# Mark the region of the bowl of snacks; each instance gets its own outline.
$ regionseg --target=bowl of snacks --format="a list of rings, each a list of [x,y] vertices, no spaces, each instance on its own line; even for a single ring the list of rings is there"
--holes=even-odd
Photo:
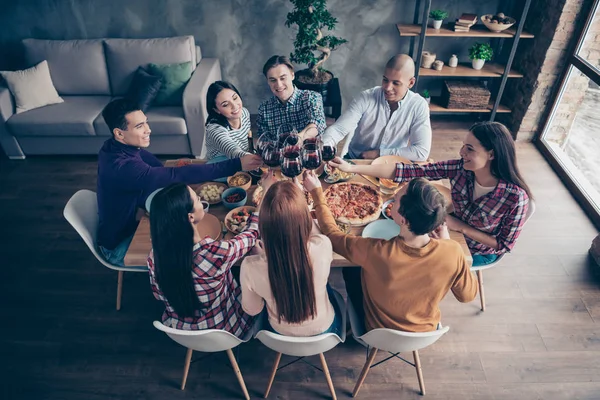
[[[221,202],[221,194],[227,189],[227,185],[223,183],[217,182],[208,182],[199,186],[196,192],[202,199],[212,205],[217,204]]]
[[[382,206],[382,208],[381,212],[383,217],[387,219],[392,219],[391,212],[394,203],[394,199],[389,199],[391,200],[387,200]]]
[[[245,172],[239,172],[227,178],[227,182],[230,187],[238,187],[248,191],[252,183],[252,179],[251,175]]]
[[[225,218],[224,222],[227,229],[234,234],[237,234],[243,231],[246,227],[250,218],[252,213],[256,211],[256,208],[251,206],[244,206],[235,208],[228,213]]]
[[[239,187],[232,187],[225,190],[221,195],[222,200],[225,207],[229,209],[233,209],[237,207],[244,206],[247,200],[247,192],[243,189]]]
[[[348,172],[344,172],[336,168],[331,167],[326,162],[324,165],[324,172],[328,175],[324,179],[324,181],[331,184],[340,182],[344,182],[350,180],[356,174]],[[344,160],[351,164],[355,164],[352,161]]]
[[[495,15],[487,14],[482,16],[481,20],[486,27],[491,31],[496,32],[501,32],[509,28],[516,23],[516,20],[513,18],[505,16],[504,13],[499,13]]]

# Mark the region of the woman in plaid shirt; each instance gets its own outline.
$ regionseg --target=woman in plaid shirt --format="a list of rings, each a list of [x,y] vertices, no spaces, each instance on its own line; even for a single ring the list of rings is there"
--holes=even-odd
[[[225,330],[241,338],[251,329],[253,318],[243,311],[241,304],[241,290],[238,284],[233,278],[231,267],[255,246],[258,236],[258,214],[252,215],[245,231],[230,240],[216,241],[207,237],[200,237],[197,227],[201,223],[205,212],[197,194],[185,184],[178,183],[169,186],[158,193],[152,200],[150,224],[153,249],[148,258],[150,281],[154,296],[165,303],[166,309],[162,317],[163,324],[173,328],[187,330],[216,329]]]
[[[461,159],[444,161],[426,165],[406,164],[365,166],[351,165],[336,157],[332,165],[343,170],[379,177],[393,179],[397,182],[405,181],[418,177],[424,177],[430,180],[449,179],[451,184],[451,190],[454,214],[447,217],[446,221],[450,229],[463,233],[472,254],[474,266],[492,263],[502,254],[512,249],[522,229],[529,205],[529,200],[532,196],[517,167],[514,142],[508,129],[502,124],[495,122],[482,122],[472,126],[463,143],[460,153]]]

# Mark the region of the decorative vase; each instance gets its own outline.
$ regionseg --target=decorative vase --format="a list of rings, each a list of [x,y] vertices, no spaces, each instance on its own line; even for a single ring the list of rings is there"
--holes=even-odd
[[[478,59],[474,59],[473,61],[472,59],[472,68],[476,70],[481,70],[483,67],[485,63],[485,60]]]
[[[430,105],[431,99],[431,97],[426,97],[425,99],[428,105],[429,103]]]
[[[432,65],[432,68],[437,71],[441,71],[443,67],[444,63],[444,62],[440,60],[436,60]]]
[[[444,20],[433,20],[433,29],[439,30],[441,28],[443,21]]]
[[[458,59],[456,55],[454,54],[453,54],[450,59],[448,63],[448,66],[453,68],[457,67],[458,63]]]
[[[421,68],[430,69],[433,63],[436,59],[436,54],[425,51],[422,54]]]

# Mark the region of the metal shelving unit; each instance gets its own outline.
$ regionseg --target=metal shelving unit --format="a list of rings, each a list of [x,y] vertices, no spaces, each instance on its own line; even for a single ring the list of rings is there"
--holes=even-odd
[[[508,78],[518,79],[524,76],[520,73],[511,69],[517,47],[520,39],[526,39],[533,38],[533,35],[522,31],[532,0],[524,0],[522,13],[517,25],[499,33],[490,31],[484,26],[476,25],[472,27],[469,32],[453,32],[451,24],[447,25],[438,30],[427,27],[429,13],[431,8],[431,0],[416,0],[416,4],[413,24],[398,24],[397,28],[401,37],[411,37],[410,53],[418,66],[421,66],[421,59],[426,37],[449,38],[463,37],[468,38],[490,38],[500,40],[497,49],[502,49],[504,40],[512,40],[512,44],[506,64],[486,63],[482,70],[475,70],[468,66],[459,64],[458,68],[443,67],[442,72],[431,69],[417,68],[415,74],[416,82],[413,88],[416,93],[420,77],[454,77],[494,79],[501,79],[495,99],[486,109],[476,110],[448,109],[441,106],[433,97],[430,108],[431,114],[484,113],[490,113],[489,121],[493,121],[498,113],[509,113],[510,109],[501,104],[502,97]],[[415,54],[415,42],[418,38],[418,46]],[[422,14],[418,13],[422,6]]]

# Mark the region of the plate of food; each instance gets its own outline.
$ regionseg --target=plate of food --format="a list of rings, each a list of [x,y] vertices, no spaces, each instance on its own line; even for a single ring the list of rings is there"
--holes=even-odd
[[[379,219],[383,203],[381,195],[376,188],[366,184],[350,182],[333,184],[325,190],[324,196],[329,207],[336,221],[355,226],[362,226]]]
[[[256,211],[256,207],[250,206],[243,206],[234,209],[229,212],[226,216],[224,220],[225,226],[228,230],[234,234],[238,234],[244,230],[252,213]]]
[[[245,190],[249,189],[252,183],[252,179],[251,175],[245,172],[238,172],[235,174],[227,178],[227,182],[230,187],[239,187]]]
[[[382,216],[387,219],[392,219],[391,212],[392,208],[394,204],[394,199],[390,199],[383,204],[381,211]]]
[[[196,192],[202,199],[212,205],[220,203],[222,201],[221,196],[222,192],[227,189],[227,185],[223,183],[217,182],[206,182],[208,183],[201,184],[196,191]]]
[[[336,168],[331,167],[326,162],[324,165],[324,171],[327,175],[324,179],[324,181],[331,184],[335,183],[347,181],[356,175],[354,174],[356,173],[344,172]],[[355,163],[349,160],[344,160],[349,163],[354,165]]]

